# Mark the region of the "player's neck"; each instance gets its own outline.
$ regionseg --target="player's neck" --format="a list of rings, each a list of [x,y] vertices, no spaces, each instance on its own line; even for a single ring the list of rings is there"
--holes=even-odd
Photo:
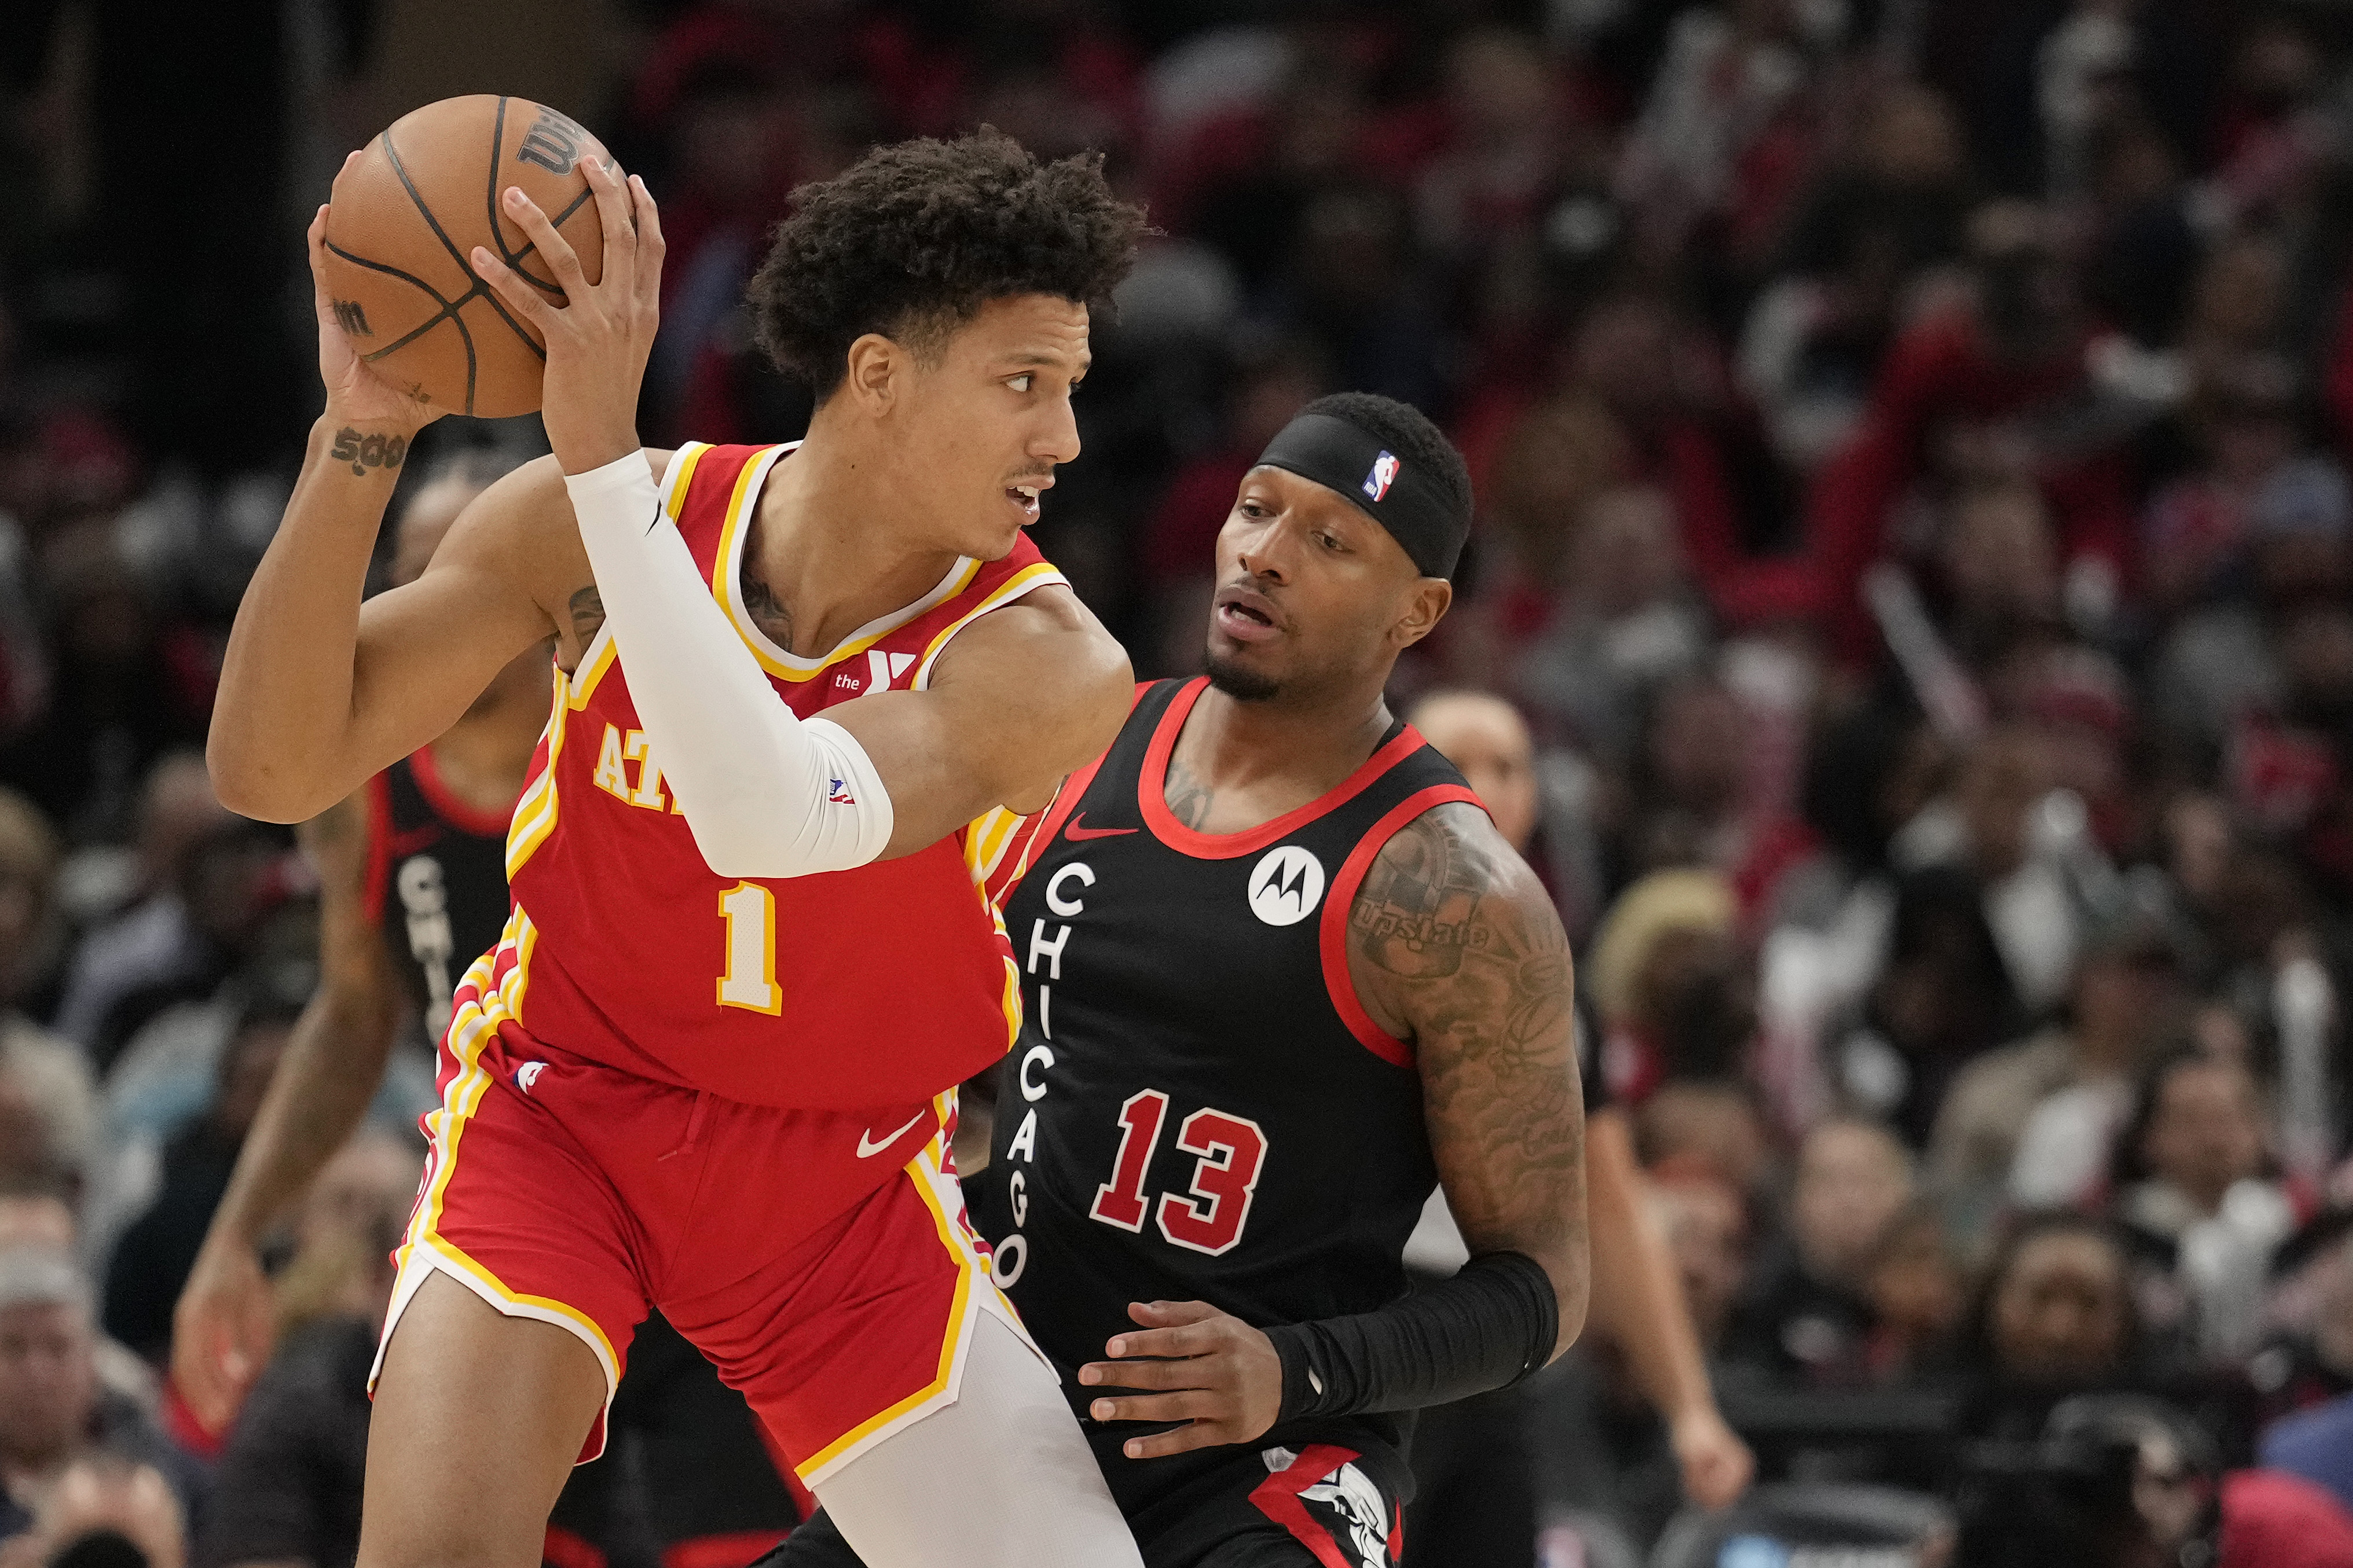
[[[905,467],[814,426],[803,447],[770,468],[755,509],[744,566],[754,618],[777,644],[800,658],[820,656],[871,622],[916,602],[935,586],[958,559],[955,552],[908,538],[889,521],[916,513],[897,493]]]
[[[1169,773],[1217,798],[1206,822],[1193,824],[1206,831],[1236,833],[1314,800],[1345,780],[1370,757],[1393,721],[1379,689],[1312,702],[1242,701],[1212,686],[1194,704],[1175,746]]]

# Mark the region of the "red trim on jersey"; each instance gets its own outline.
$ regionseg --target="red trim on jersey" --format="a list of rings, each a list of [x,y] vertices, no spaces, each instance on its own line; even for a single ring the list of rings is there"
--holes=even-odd
[[[1197,858],[1231,858],[1268,847],[1351,799],[1426,743],[1409,723],[1338,784],[1317,798],[1245,832],[1222,835],[1201,834],[1177,820],[1166,806],[1166,772],[1185,721],[1208,682],[1200,676],[1176,695],[1159,722],[1144,760],[1139,779],[1140,805],[1145,825],[1167,847]]]
[[[1354,899],[1375,858],[1393,836],[1405,826],[1437,805],[1460,801],[1485,808],[1474,792],[1461,784],[1435,784],[1414,793],[1385,814],[1354,847],[1327,890],[1319,929],[1319,943],[1324,976],[1331,1004],[1351,1033],[1373,1054],[1399,1068],[1413,1068],[1417,1060],[1411,1044],[1390,1036],[1373,1020],[1359,1000],[1347,963],[1346,935]]]
[[[767,1529],[701,1535],[675,1542],[660,1552],[659,1568],[742,1568],[780,1544],[789,1532],[780,1530]]]
[[[1249,1500],[1271,1521],[1283,1526],[1327,1568],[1358,1568],[1353,1552],[1344,1554],[1328,1531],[1309,1515],[1298,1494],[1330,1477],[1343,1466],[1361,1458],[1360,1453],[1335,1445],[1315,1444],[1304,1447],[1287,1468],[1272,1472],[1249,1494]]]
[[[393,829],[388,775],[383,771],[370,778],[366,786],[366,816],[367,856],[362,892],[362,908],[370,925],[380,925],[388,886]]]
[[[458,796],[442,779],[429,744],[411,754],[408,760],[411,774],[428,805],[443,819],[464,833],[481,837],[504,839],[513,813],[512,802],[503,814],[476,806]]]

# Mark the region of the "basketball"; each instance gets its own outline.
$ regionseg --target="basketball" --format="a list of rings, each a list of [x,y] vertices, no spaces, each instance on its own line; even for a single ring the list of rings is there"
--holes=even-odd
[[[602,226],[586,179],[575,168],[580,155],[607,156],[600,142],[564,113],[522,98],[476,94],[436,101],[406,114],[375,138],[334,181],[326,230],[326,287],[336,320],[376,373],[448,412],[493,418],[530,413],[541,405],[544,353],[540,336],[474,271],[470,258],[475,245],[488,248],[562,306],[563,290],[520,226],[501,213],[503,189],[517,185],[544,212],[574,249],[590,283],[601,278]]]

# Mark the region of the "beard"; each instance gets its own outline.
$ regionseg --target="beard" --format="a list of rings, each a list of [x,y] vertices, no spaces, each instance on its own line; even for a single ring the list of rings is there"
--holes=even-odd
[[[1206,656],[1204,669],[1212,686],[1228,696],[1243,702],[1261,702],[1272,700],[1283,690],[1281,683],[1223,659],[1214,653]]]

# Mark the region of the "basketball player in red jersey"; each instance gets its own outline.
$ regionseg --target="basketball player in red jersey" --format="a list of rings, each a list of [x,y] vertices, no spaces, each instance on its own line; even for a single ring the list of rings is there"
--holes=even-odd
[[[398,1040],[438,1040],[453,1010],[455,984],[474,956],[496,945],[510,911],[504,838],[549,713],[548,653],[543,646],[518,655],[447,733],[298,830],[320,877],[321,977],[246,1142],[175,1313],[174,1382],[201,1421],[226,1430],[272,1351],[276,1296],[261,1268],[261,1241],[364,1119]],[[624,1491],[643,1474],[645,1516],[667,1564],[721,1563],[775,1544],[801,1516],[742,1398],[656,1314],[640,1329],[615,1410],[639,1439],[638,1473],[615,1456],[574,1471],[550,1519],[546,1560],[578,1568],[600,1562]],[[438,465],[400,508],[388,577],[393,588],[417,581],[462,509],[516,463],[478,451]]]
[[[285,520],[243,603],[227,656],[209,754],[225,801],[253,816],[304,819],[447,726],[509,658],[553,635],[557,700],[507,842],[514,909],[501,943],[461,983],[442,1054],[443,1100],[380,1354],[360,1568],[524,1568],[568,1466],[595,1452],[633,1324],[656,1305],[742,1392],[849,1537],[874,1564],[1134,1564],[1135,1550],[1043,1364],[990,1279],[946,1162],[955,1084],[1006,1050],[1020,1008],[1008,942],[972,882],[997,817],[1035,810],[1116,731],[1131,687],[1124,658],[1023,535],[1055,468],[1078,454],[1069,394],[1086,369],[1089,311],[1125,270],[1142,221],[1082,159],[1042,166],[999,135],[881,148],[833,181],[802,191],[751,291],[759,337],[819,400],[800,447],[641,452],[632,425],[658,301],[660,229],[643,184],[586,162],[607,241],[598,283],[519,191],[501,197],[562,281],[561,310],[480,249],[468,259],[548,344],[543,416],[554,451],[470,505],[417,583],[361,604],[357,588],[402,444],[432,414],[374,376],[318,298],[327,405]],[[342,431],[362,437],[358,461],[328,458]]]

